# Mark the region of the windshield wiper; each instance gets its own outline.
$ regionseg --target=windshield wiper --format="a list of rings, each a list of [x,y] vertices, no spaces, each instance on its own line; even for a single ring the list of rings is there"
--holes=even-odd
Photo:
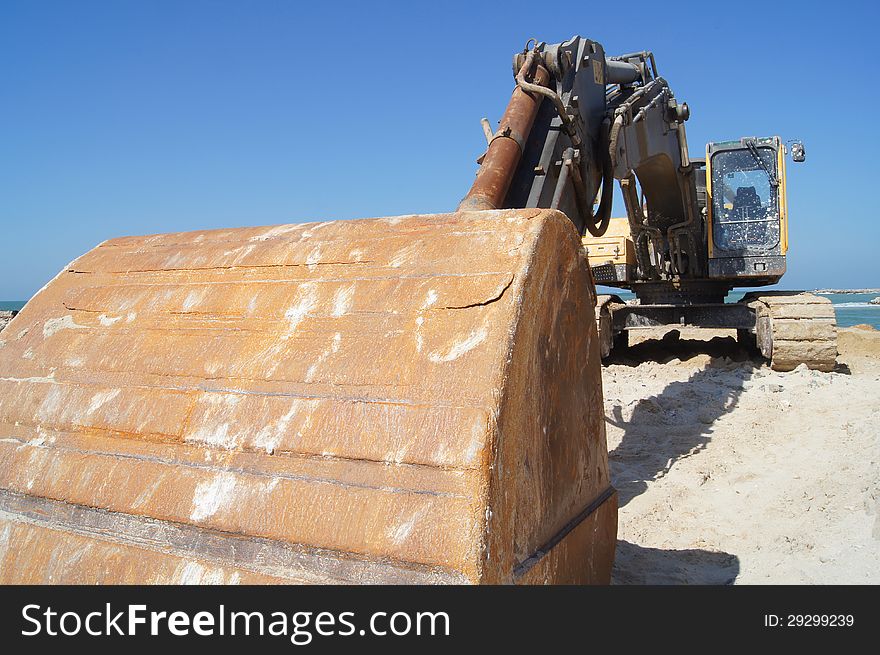
[[[774,188],[778,186],[779,182],[775,175],[761,157],[753,141],[746,141],[746,145],[753,157],[769,177],[770,183]]]

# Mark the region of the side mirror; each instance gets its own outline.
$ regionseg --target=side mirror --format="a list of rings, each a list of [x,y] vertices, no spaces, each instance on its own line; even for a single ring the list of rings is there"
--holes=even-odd
[[[791,154],[793,162],[804,162],[806,157],[805,152],[804,144],[798,141],[791,142]]]

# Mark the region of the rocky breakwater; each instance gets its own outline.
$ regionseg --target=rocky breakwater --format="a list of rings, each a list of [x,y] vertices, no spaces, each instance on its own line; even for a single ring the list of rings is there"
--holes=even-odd
[[[18,312],[16,311],[0,311],[0,330],[6,327],[6,326]]]

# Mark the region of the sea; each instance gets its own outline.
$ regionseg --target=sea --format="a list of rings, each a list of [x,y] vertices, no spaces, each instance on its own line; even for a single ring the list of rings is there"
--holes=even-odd
[[[849,293],[845,294],[837,293],[820,293],[830,299],[834,307],[837,318],[838,326],[847,327],[858,324],[868,324],[880,330],[880,305],[872,305],[868,302],[876,297],[880,296],[880,293]],[[25,305],[26,301],[0,301],[0,310],[19,310]],[[739,291],[728,294],[726,302],[737,302],[745,292]],[[625,300],[635,297],[632,293],[615,290],[607,290],[606,293],[615,293]]]
[[[838,325],[844,327],[860,324],[868,324],[880,330],[880,305],[873,305],[868,302],[880,295],[875,293],[865,294],[823,294],[830,299],[835,309]]]

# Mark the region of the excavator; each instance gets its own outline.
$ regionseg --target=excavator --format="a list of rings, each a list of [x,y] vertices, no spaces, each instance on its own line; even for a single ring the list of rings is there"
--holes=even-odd
[[[496,131],[484,120],[488,143],[474,182],[455,212],[114,238],[75,259],[31,299],[0,334],[0,583],[143,583],[604,584],[610,581],[616,543],[618,498],[609,478],[600,361],[633,330],[650,325],[723,326],[754,342],[777,368],[834,366],[834,318],[829,303],[805,294],[761,294],[724,304],[730,288],[773,284],[784,274],[787,245],[784,146],[778,137],[710,143],[705,161],[689,158],[684,126],[690,109],[676,100],[649,51],[608,57],[600,43],[578,36],[558,45],[531,40],[514,58],[515,89]],[[634,290],[638,303],[597,295],[595,283]],[[622,190],[627,218],[611,219],[614,180]],[[791,156],[803,160],[803,146],[794,143]]]

